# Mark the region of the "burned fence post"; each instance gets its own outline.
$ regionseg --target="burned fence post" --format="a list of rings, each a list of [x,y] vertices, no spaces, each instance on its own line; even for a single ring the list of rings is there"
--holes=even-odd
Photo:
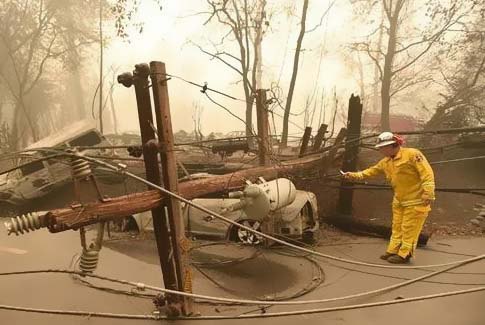
[[[346,141],[342,167],[342,171],[356,171],[359,148],[359,141],[361,132],[362,104],[359,96],[355,96],[352,94],[349,100],[347,128],[348,132]],[[353,189],[340,189],[337,207],[337,214],[340,216],[351,216],[352,212]],[[347,187],[352,187],[351,183],[342,180],[341,185]]]
[[[321,126],[320,126],[316,136],[315,135],[315,140],[313,144],[312,151],[318,151],[320,148],[323,142],[328,126],[327,124],[321,124]]]
[[[257,116],[258,142],[259,159],[259,163],[262,167],[269,164],[269,157],[270,143],[268,133],[269,124],[268,121],[268,110],[267,105],[266,90],[262,89],[258,89],[257,92],[256,106]]]
[[[157,151],[146,144],[155,141],[155,132],[153,128],[153,119],[148,77],[150,73],[150,67],[146,64],[137,64],[133,74],[129,73],[124,73],[118,77],[118,82],[127,87],[134,85],[135,89],[142,144],[143,155],[145,163],[146,176],[148,181],[158,185],[162,185],[161,180],[160,170],[157,157]],[[151,210],[152,214],[154,230],[163,278],[164,286],[169,289],[174,290],[178,290],[174,261],[170,254],[172,249],[171,245],[167,219],[163,206],[159,205]]]
[[[302,142],[300,148],[299,157],[303,157],[304,153],[306,152],[311,135],[312,129],[311,127],[306,127],[302,138]]]
[[[164,63],[155,61],[151,61],[150,64],[151,77],[154,100],[155,115],[157,124],[157,131],[159,142],[159,151],[161,160],[163,185],[166,189],[172,192],[178,192],[178,183],[177,166],[174,148],[174,141],[169,102],[166,68]],[[191,293],[192,291],[192,276],[189,264],[189,255],[190,243],[185,234],[184,220],[182,215],[180,203],[177,199],[170,197],[162,201],[164,206],[166,206],[168,211],[168,220],[170,225],[172,249],[174,256],[178,290]],[[182,309],[181,312],[185,315],[191,314],[191,306],[192,302],[191,298],[178,296],[168,298],[171,299],[177,299],[172,303],[178,303]]]

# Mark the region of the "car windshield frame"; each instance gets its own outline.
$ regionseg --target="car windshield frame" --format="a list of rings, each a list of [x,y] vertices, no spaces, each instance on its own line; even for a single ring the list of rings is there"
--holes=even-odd
[[[67,142],[71,147],[86,146],[95,146],[101,143],[103,140],[102,136],[95,130],[90,130],[90,131],[76,137],[75,138],[68,141]]]
[[[39,160],[34,160],[27,163],[22,164],[19,168],[21,175],[24,177],[28,176],[45,168],[43,161]]]

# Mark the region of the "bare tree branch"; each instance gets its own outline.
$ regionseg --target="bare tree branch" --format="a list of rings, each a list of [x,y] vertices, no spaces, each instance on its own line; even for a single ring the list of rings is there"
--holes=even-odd
[[[484,55],[480,64],[477,70],[474,75],[473,80],[472,78],[472,82],[469,86],[468,84],[469,87],[474,87],[478,81],[479,76],[484,72],[485,64],[485,55]]]
[[[243,74],[243,72],[227,61],[225,59],[221,58],[219,54],[217,53],[212,53],[205,50],[199,45],[195,43],[193,43],[194,45],[198,47],[200,51],[207,55],[208,55],[214,59],[216,59],[223,63],[242,76]]]
[[[52,53],[52,48],[57,38],[57,34],[54,28],[53,31],[53,36],[47,48],[45,56],[41,59],[37,72],[35,76],[31,81],[29,86],[28,87],[26,82],[25,93],[25,94],[29,93],[35,86],[42,75],[44,70],[44,67],[47,61],[51,58],[53,58],[57,56]]]
[[[370,45],[367,43],[359,42],[361,43],[354,43],[354,46],[356,50],[365,52],[374,63],[375,65],[378,69],[379,73],[379,78],[382,82],[383,74],[383,70],[381,64],[381,63],[377,57],[373,55],[373,52],[376,52],[382,55],[384,55],[381,50],[377,51],[373,51],[370,49]]]
[[[320,19],[319,23],[312,28],[305,31],[306,34],[310,33],[314,31],[319,27],[322,26],[324,18],[327,16],[334,5],[336,1],[337,0],[333,0],[329,5],[322,15]]]
[[[440,38],[448,29],[450,27],[456,24],[463,16],[463,14],[455,20],[450,20],[446,22],[440,30],[436,32],[433,36],[426,40],[428,43],[426,47],[417,55],[411,60],[402,66],[394,70],[392,74],[400,73],[399,72],[404,70],[418,61],[422,56],[428,52],[431,48]],[[418,45],[424,42],[417,42],[409,44],[411,45],[400,50],[401,52],[413,46]]]
[[[415,86],[421,83],[427,82],[431,82],[433,79],[430,77],[423,77],[423,78],[415,80],[413,79],[415,78],[410,78],[409,81],[405,82],[404,82],[399,86],[394,89],[390,94],[391,97],[404,90],[413,86]]]

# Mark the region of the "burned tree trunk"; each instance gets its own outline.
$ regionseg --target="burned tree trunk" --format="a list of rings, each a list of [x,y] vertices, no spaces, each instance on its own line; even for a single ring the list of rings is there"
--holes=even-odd
[[[296,51],[294,57],[293,70],[291,79],[284,113],[283,124],[283,128],[281,140],[281,147],[283,148],[287,146],[288,136],[288,126],[291,107],[298,71],[299,58],[303,40],[305,34],[306,28],[306,18],[309,0],[304,0],[301,19],[301,23],[300,32],[297,41],[296,47]]]
[[[399,19],[399,12],[398,10],[399,6],[396,6],[396,10],[395,15],[389,18],[390,26],[389,30],[388,49],[385,58],[381,88],[381,131],[390,131],[390,108],[391,90],[391,86],[393,74],[392,68],[395,55],[397,38],[397,34]]]

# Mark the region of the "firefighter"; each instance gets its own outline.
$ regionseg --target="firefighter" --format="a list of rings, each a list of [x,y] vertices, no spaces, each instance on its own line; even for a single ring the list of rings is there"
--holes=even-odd
[[[418,149],[402,147],[403,139],[399,136],[390,132],[383,132],[378,137],[376,147],[385,157],[372,167],[359,172],[347,172],[342,174],[344,178],[350,180],[361,180],[381,174],[384,174],[387,180],[392,186],[394,193],[392,204],[392,234],[386,252],[380,258],[394,264],[407,264],[415,251],[420,233],[431,208],[431,204],[435,199],[434,191],[435,187],[433,170],[425,157]]]

